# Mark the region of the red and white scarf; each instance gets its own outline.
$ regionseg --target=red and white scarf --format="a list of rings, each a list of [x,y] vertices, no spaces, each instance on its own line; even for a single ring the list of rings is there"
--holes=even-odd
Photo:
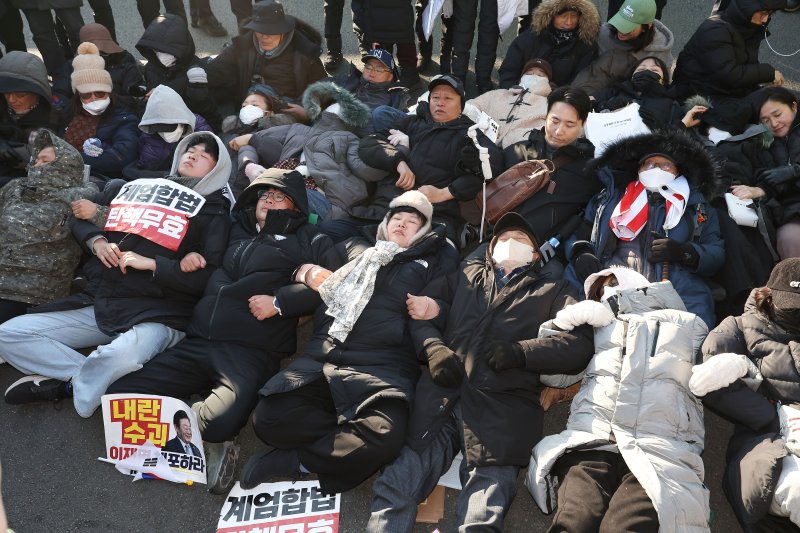
[[[638,180],[629,183],[621,200],[615,207],[609,222],[610,228],[619,239],[627,241],[633,240],[646,225],[648,217],[648,207],[647,188]],[[672,229],[678,224],[685,211],[689,194],[689,186],[685,177],[679,176],[673,180],[655,189],[666,199],[666,218],[663,226],[664,230]]]

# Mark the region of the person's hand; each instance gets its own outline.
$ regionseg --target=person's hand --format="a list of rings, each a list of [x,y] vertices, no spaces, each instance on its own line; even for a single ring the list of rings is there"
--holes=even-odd
[[[573,265],[577,278],[582,284],[590,275],[600,271],[603,267],[599,259],[592,252],[582,252],[573,259]]]
[[[795,164],[776,167],[763,170],[759,175],[759,179],[774,187],[792,180],[800,176],[800,163],[795,163]]]
[[[437,302],[432,298],[425,296],[417,296],[407,293],[407,301],[406,301],[408,313],[411,318],[415,320],[430,320],[438,316],[440,312],[440,308]]]
[[[454,198],[448,188],[440,188],[430,185],[423,185],[418,188],[419,192],[426,196],[426,197],[430,203],[435,204],[450,200]]]
[[[698,396],[703,396],[711,392],[724,388],[746,374],[748,369],[747,357],[741,354],[729,353],[724,353],[713,356],[703,363],[692,367],[692,375],[689,381],[689,387],[692,393]]]
[[[299,122],[307,122],[309,118],[306,111],[302,106],[295,104],[288,104],[286,108],[281,109],[281,112],[287,114],[294,116]]]
[[[231,149],[235,151],[239,151],[242,147],[248,145],[252,137],[252,134],[246,134],[235,137],[230,140],[228,144]]]
[[[455,0],[444,0],[442,7],[442,18],[452,18],[454,10],[453,8],[453,4]]]
[[[602,327],[611,323],[615,318],[614,313],[605,305],[599,302],[592,300],[585,300],[565,307],[557,313],[553,323],[558,328],[565,331],[570,331],[576,327],[586,324],[596,327]]]
[[[406,134],[399,130],[393,129],[388,130],[390,133],[387,139],[389,143],[393,146],[403,146],[407,148],[409,147],[409,138]]]
[[[633,101],[632,97],[625,96],[621,95],[617,95],[603,102],[602,107],[610,111],[616,111],[625,107]]]
[[[487,350],[487,363],[493,371],[498,372],[511,369],[522,368],[526,367],[526,358],[522,349],[518,343],[505,341],[493,341],[489,346]]]
[[[256,295],[250,297],[248,301],[251,314],[259,321],[267,319],[276,316],[278,312],[274,305],[275,297],[268,295]]]
[[[407,191],[413,189],[415,182],[415,175],[405,161],[401,161],[396,167],[399,177],[395,184],[399,188]]]
[[[193,84],[204,84],[208,83],[207,73],[203,68],[199,67],[192,67],[186,71],[188,83]]]
[[[467,172],[478,175],[482,175],[480,153],[479,149],[470,141],[462,147],[459,159],[459,164],[462,169]]]
[[[766,195],[765,191],[759,187],[752,187],[744,185],[735,185],[730,187],[730,191],[733,195],[742,200],[755,199],[760,198]]]
[[[650,253],[647,260],[654,263],[669,262],[680,263],[692,267],[696,266],[699,260],[699,255],[693,246],[688,242],[680,242],[666,237],[655,232],[651,232],[654,238],[651,244]]]
[[[14,147],[12,143],[5,139],[0,139],[0,161],[11,163],[18,162],[19,158],[17,153],[14,149]]]
[[[71,207],[73,215],[77,218],[83,220],[90,220],[97,212],[97,205],[92,201],[85,199],[80,199],[75,201],[71,202]]]
[[[93,244],[93,252],[107,268],[114,268],[118,266],[119,260],[123,253],[119,249],[118,245],[115,243],[110,243],[104,238],[97,239]]]
[[[781,72],[776,69],[775,72],[775,76],[772,85],[777,86],[779,87],[784,85],[785,81],[785,79]]]
[[[185,273],[195,272],[206,267],[207,263],[204,257],[200,254],[196,252],[190,252],[183,257],[180,262],[180,270]]]
[[[429,368],[434,383],[442,387],[451,389],[458,388],[463,380],[464,372],[462,365],[453,351],[451,350],[441,342],[437,342],[427,348]]]
[[[128,267],[138,270],[146,270],[155,271],[156,267],[156,262],[154,259],[145,257],[135,252],[127,251],[128,252],[123,252],[118,261],[118,266],[122,273],[126,275]]]
[[[245,166],[244,172],[249,181],[252,182],[267,169],[260,164],[251,162]]]
[[[683,124],[686,128],[690,128],[700,124],[701,120],[699,116],[707,111],[708,111],[708,107],[700,105],[695,105],[686,113],[682,119]]]
[[[82,146],[82,150],[85,155],[92,157],[99,157],[104,151],[102,147],[102,141],[96,138],[89,138],[84,141]]]
[[[306,285],[313,290],[318,291],[320,286],[332,275],[332,271],[318,265],[310,265],[310,267],[303,272],[301,281]]]

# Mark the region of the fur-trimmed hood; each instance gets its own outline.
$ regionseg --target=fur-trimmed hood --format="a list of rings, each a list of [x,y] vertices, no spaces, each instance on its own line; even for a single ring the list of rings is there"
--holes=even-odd
[[[588,0],[544,0],[534,11],[531,24],[531,28],[534,33],[540,34],[547,29],[556,15],[560,12],[567,8],[571,8],[580,13],[578,28],[578,35],[581,40],[587,44],[591,45],[597,40],[598,34],[601,24],[601,19],[598,11],[595,5]]]
[[[588,167],[590,171],[596,171],[606,166],[614,171],[614,178],[618,187],[623,188],[637,177],[640,159],[654,152],[668,154],[676,163],[681,173],[693,188],[697,188],[705,194],[710,191],[721,170],[721,166],[703,146],[700,142],[683,133],[666,130],[647,133],[619,140],[608,146],[602,156],[589,162]]]
[[[340,109],[336,114],[345,124],[355,130],[361,129],[367,126],[371,117],[371,112],[367,105],[360,101],[349,91],[331,82],[321,81],[312,84],[305,90],[302,96],[302,104],[312,122],[318,119],[326,108],[335,103],[339,103]]]

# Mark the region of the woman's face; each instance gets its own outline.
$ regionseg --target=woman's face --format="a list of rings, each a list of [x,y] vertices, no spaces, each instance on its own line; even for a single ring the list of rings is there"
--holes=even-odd
[[[261,47],[262,51],[269,52],[273,50],[278,47],[280,43],[282,38],[282,34],[274,35],[269,35],[256,32],[255,34],[260,47]]]
[[[389,220],[387,224],[387,236],[388,240],[395,243],[403,248],[407,248],[411,240],[419,231],[423,224],[422,220],[417,214],[408,212],[400,212],[394,214]]]
[[[662,69],[654,59],[649,58],[642,61],[636,68],[633,73],[634,74],[644,71],[650,71],[655,73],[659,76],[661,85],[665,84],[664,83],[664,73]]]
[[[583,122],[580,118],[576,109],[571,105],[564,102],[555,102],[548,112],[545,125],[545,140],[551,147],[558,148],[568,145],[575,141],[582,132]]]
[[[55,161],[56,157],[56,153],[54,147],[50,146],[41,149],[37,155],[36,159],[33,165],[35,167],[40,167]]]
[[[761,122],[768,126],[776,138],[782,138],[788,135],[797,114],[797,101],[790,106],[782,102],[768,100],[762,106],[760,112],[760,118]]]
[[[38,102],[38,97],[35,93],[27,92],[10,92],[8,93],[4,93],[4,96],[8,105],[15,114],[19,115],[29,112]]]
[[[260,94],[249,94],[244,100],[241,107],[244,107],[248,105],[253,105],[265,111],[269,110],[266,97]]]

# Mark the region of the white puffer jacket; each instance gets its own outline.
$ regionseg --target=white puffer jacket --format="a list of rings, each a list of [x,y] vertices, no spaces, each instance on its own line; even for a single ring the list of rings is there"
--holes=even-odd
[[[533,450],[525,484],[541,509],[548,514],[557,507],[557,479],[549,474],[556,460],[565,453],[576,448],[583,450],[616,444],[628,467],[646,491],[658,513],[661,532],[707,532],[710,512],[708,491],[703,484],[704,470],[700,455],[704,445],[703,404],[688,390],[688,383],[700,346],[708,331],[703,319],[685,311],[681,300],[669,282],[660,282],[643,288],[621,291],[616,297],[619,308],[616,321],[595,331],[595,355],[587,368],[580,391],[573,400],[566,431],[543,438]]]

